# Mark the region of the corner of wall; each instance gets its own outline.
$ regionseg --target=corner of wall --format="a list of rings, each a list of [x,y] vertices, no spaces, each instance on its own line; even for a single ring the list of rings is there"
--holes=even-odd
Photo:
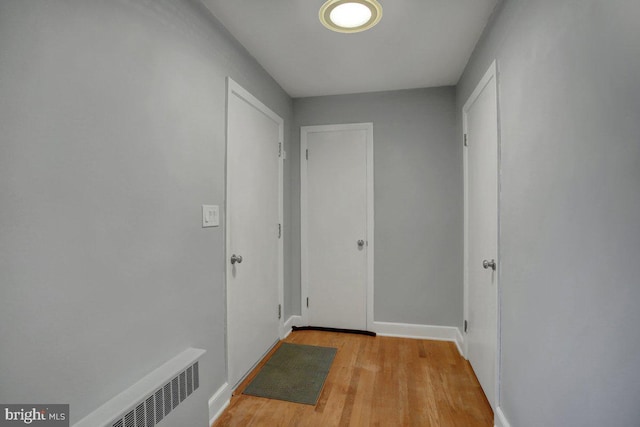
[[[302,317],[297,315],[293,315],[289,317],[289,319],[285,322],[284,327],[284,332],[283,339],[285,339],[292,331],[292,327],[295,326],[302,326]]]
[[[216,392],[209,400],[208,404],[209,408],[209,426],[211,426],[228,406],[230,402],[231,394],[231,389],[228,383],[226,381]]]
[[[466,360],[466,356],[464,350],[464,336],[460,330],[459,328],[456,328],[455,343],[461,356],[465,358]]]
[[[494,423],[495,427],[511,427],[510,424],[507,420],[501,408],[497,406],[495,413],[494,419]]]

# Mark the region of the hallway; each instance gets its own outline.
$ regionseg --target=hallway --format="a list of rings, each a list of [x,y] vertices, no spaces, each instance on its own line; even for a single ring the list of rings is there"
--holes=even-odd
[[[34,414],[52,405],[64,406],[69,427],[204,427],[230,425],[297,425],[561,427],[640,427],[640,261],[640,0],[317,0],[313,1],[215,0],[0,0],[0,343],[0,424],[21,410]],[[281,340],[340,347],[319,405],[312,407],[231,394],[235,385],[275,343]],[[326,3],[378,4],[385,14],[368,32],[340,33],[325,27],[320,9]],[[367,124],[367,150],[320,149],[303,129]],[[290,331],[293,326],[317,325],[356,313],[362,328],[387,336],[374,338]],[[250,111],[246,96],[229,97],[234,81],[274,115],[251,113],[269,131],[259,132],[233,111]],[[326,165],[338,165],[368,185],[354,196],[352,175],[332,173]],[[347,221],[343,205],[366,207],[367,218]],[[342,298],[340,284],[358,283],[357,298]],[[311,228],[318,243],[335,232],[334,247],[312,243]],[[234,224],[234,201],[247,216]],[[492,166],[474,168],[485,155]],[[234,141],[253,145],[242,152]],[[245,352],[238,341],[255,347]]]
[[[459,353],[454,343],[450,342],[367,336],[318,331],[297,331],[290,334],[283,342],[333,347],[339,348],[317,406],[306,405],[239,394],[251,381],[244,380],[232,398],[230,405],[214,424],[214,427],[233,426],[439,426],[493,426],[493,413],[470,366]]]

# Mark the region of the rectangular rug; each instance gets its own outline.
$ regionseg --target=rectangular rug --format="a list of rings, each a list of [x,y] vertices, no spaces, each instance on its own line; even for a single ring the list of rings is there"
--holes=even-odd
[[[276,351],[245,390],[244,394],[299,403],[312,405],[316,404],[337,351],[335,348],[283,343]]]

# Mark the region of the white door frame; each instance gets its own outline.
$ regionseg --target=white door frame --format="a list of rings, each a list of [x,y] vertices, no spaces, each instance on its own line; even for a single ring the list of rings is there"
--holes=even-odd
[[[365,130],[367,134],[367,175],[366,179],[367,185],[367,240],[368,244],[367,251],[366,308],[366,324],[368,330],[375,330],[373,325],[374,319],[374,206],[373,143],[373,123],[356,123],[352,124],[344,124],[309,126],[301,127],[300,171],[301,235],[301,310],[303,324],[308,325],[308,309],[306,305],[306,298],[309,293],[308,270],[308,223],[307,218],[308,198],[308,189],[306,152],[308,148],[308,141],[307,137],[309,133],[321,132],[357,130]]]
[[[497,288],[496,315],[497,320],[496,327],[497,338],[496,343],[494,404],[496,411],[500,405],[500,388],[501,328],[501,291],[500,220],[500,193],[501,149],[500,126],[500,114],[497,79],[498,77],[496,61],[493,62],[464,105],[462,110],[463,130],[465,136],[468,131],[468,111],[487,85],[495,78],[496,84],[496,94],[495,92],[497,111],[497,137],[498,157],[497,161],[498,169],[497,174],[498,180],[497,184],[498,192],[497,221],[498,225],[497,250],[498,254],[496,284]],[[464,300],[464,320],[469,319],[469,254],[468,227],[469,223],[468,190],[468,150],[465,142],[463,149],[464,193]],[[468,358],[468,341],[465,336],[463,349],[466,360]]]
[[[228,291],[230,284],[229,278],[226,273],[231,253],[229,230],[229,214],[228,209],[229,205],[230,191],[228,172],[228,150],[229,138],[228,113],[229,103],[232,96],[238,96],[257,109],[278,124],[280,149],[278,186],[279,208],[278,218],[281,225],[281,237],[278,241],[278,298],[281,309],[280,314],[278,335],[280,339],[284,339],[284,288],[283,284],[284,262],[283,246],[284,238],[283,205],[283,166],[284,158],[283,119],[237,83],[231,77],[227,77],[227,104],[226,108],[227,114],[225,136],[226,141],[225,148],[225,229],[224,233],[225,239],[225,290],[226,306],[225,327],[226,333],[225,337],[227,380],[230,381],[229,375],[230,371],[229,366],[232,362],[230,358],[228,341],[229,305],[230,304]]]

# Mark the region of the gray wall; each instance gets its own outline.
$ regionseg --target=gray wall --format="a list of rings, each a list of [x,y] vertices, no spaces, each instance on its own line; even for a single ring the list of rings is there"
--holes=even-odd
[[[201,389],[188,406],[198,408],[176,415],[182,425],[206,426],[208,399],[226,381],[225,352],[224,228],[201,229],[201,203],[224,205],[224,184],[226,75],[230,75],[284,118],[288,137],[293,101],[217,23],[199,2],[184,0],[115,0],[111,1],[57,0],[4,0],[0,2],[0,271],[0,403],[70,403],[72,424],[187,347],[194,346],[208,350],[201,364]]]
[[[380,321],[435,325],[460,326],[462,321],[462,174],[460,150],[455,131],[455,89],[451,87],[440,88],[294,99],[294,124],[292,131],[293,158],[299,159],[300,126],[363,122],[374,122],[375,243],[375,320]],[[299,240],[299,198],[293,197],[294,242]],[[293,194],[299,195],[299,168],[297,163],[292,169],[292,178],[296,184]],[[289,309],[300,311],[299,294],[295,305]],[[299,250],[293,252],[299,261]]]
[[[640,323],[640,114],[640,2],[625,0],[565,0],[507,1],[495,16],[490,29],[479,44],[459,84],[457,96],[459,110],[493,59],[498,61],[502,146],[501,237],[500,245],[502,297],[502,407],[512,426],[640,426],[640,335],[637,330]]]

